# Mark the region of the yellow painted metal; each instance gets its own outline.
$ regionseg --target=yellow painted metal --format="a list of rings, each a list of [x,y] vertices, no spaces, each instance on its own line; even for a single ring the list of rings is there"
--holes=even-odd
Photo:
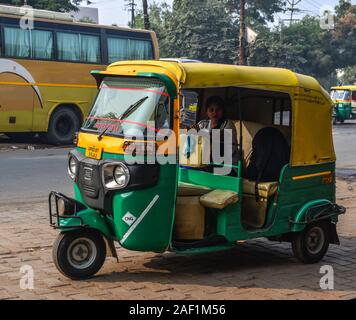
[[[329,176],[333,173],[330,171],[325,171],[327,172],[323,172],[312,174],[304,175],[300,176],[296,176],[292,178],[294,181],[310,179],[310,178],[326,176]]]
[[[356,85],[347,85],[345,86],[340,86],[332,87],[331,90],[347,90],[356,91]]]
[[[332,132],[332,101],[326,90],[322,88],[318,81],[312,77],[298,74],[286,69],[274,68],[240,66],[202,63],[183,63],[171,61],[154,61],[127,61],[114,63],[100,74],[108,75],[135,76],[144,73],[156,73],[166,75],[176,84],[177,88],[187,88],[240,87],[288,93],[292,102],[292,141],[291,166],[297,166],[310,165],[335,161],[336,159],[333,143]],[[175,112],[179,112],[179,104],[175,103]],[[175,130],[179,130],[176,125]]]

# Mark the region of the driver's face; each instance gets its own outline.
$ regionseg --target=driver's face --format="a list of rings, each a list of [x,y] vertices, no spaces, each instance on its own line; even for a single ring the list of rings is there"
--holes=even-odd
[[[219,105],[215,104],[211,104],[208,108],[207,110],[207,114],[209,119],[215,121],[221,120],[223,117],[223,110]]]

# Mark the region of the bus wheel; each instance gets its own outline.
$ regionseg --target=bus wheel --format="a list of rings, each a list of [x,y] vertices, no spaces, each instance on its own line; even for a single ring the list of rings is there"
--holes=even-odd
[[[302,232],[295,234],[292,243],[292,247],[294,255],[302,262],[308,264],[316,263],[322,260],[328,249],[330,241],[329,228],[327,222],[321,222],[308,225]]]
[[[80,280],[87,279],[96,274],[104,264],[106,256],[106,245],[104,240],[100,233],[93,230],[77,230],[59,234],[53,246],[53,260],[58,270],[67,277],[74,280]]]
[[[77,115],[73,109],[66,107],[55,110],[51,117],[47,134],[46,135],[46,139],[50,144],[57,145],[68,145],[73,144],[73,140],[75,136],[76,132],[78,132],[80,127],[80,121]]]

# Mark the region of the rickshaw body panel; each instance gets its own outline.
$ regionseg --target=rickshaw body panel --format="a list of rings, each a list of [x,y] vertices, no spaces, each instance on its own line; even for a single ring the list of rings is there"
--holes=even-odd
[[[137,251],[148,251],[161,252],[172,248],[172,238],[178,182],[184,182],[206,186],[215,189],[232,190],[238,194],[240,201],[218,211],[217,233],[225,237],[227,241],[226,245],[186,250],[186,252],[206,252],[231,247],[236,241],[262,237],[271,237],[301,231],[306,226],[301,224],[309,207],[317,203],[335,203],[335,155],[332,136],[332,100],[315,79],[284,69],[189,63],[183,64],[159,61],[129,61],[111,64],[106,71],[94,74],[98,82],[106,76],[166,77],[175,85],[177,93],[180,88],[187,89],[219,87],[235,87],[257,89],[288,93],[292,103],[291,161],[282,169],[277,193],[268,211],[265,227],[252,231],[244,229],[241,220],[241,201],[243,197],[243,183],[240,164],[238,177],[219,176],[200,171],[183,168],[178,169],[178,165],[166,164],[160,166],[160,177],[156,186],[144,189],[116,191],[112,199],[113,221],[99,219],[100,214],[91,211],[96,218],[88,223],[91,227],[96,228],[104,234],[118,240],[124,248]],[[116,137],[104,136],[100,142],[103,152],[103,159],[124,159],[125,150],[124,145],[125,139]],[[78,150],[83,153],[90,144],[98,144],[97,135],[81,132],[78,139]],[[179,93],[173,99],[174,131],[179,138]],[[124,221],[127,214],[133,217],[134,222],[130,225]],[[83,201],[79,190],[76,185],[76,200]],[[89,211],[78,213],[86,219]],[[176,149],[169,156],[176,156]]]

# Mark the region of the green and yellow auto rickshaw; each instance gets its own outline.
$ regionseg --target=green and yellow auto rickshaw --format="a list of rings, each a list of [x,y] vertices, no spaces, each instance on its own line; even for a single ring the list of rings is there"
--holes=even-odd
[[[316,263],[324,257],[330,244],[339,244],[336,228],[339,215],[345,213],[345,209],[335,203],[335,156],[332,137],[332,100],[315,79],[284,69],[198,63],[182,63],[178,61],[130,61],[114,63],[105,70],[92,72],[98,84],[99,92],[90,113],[79,134],[76,149],[68,154],[68,172],[73,182],[75,197],[71,198],[56,192],[51,193],[49,199],[50,224],[61,231],[53,247],[53,257],[58,270],[71,279],[84,279],[96,274],[103,265],[108,248],[117,259],[115,241],[123,248],[136,251],[194,253],[218,251],[235,247],[239,241],[263,237],[273,241],[291,241],[294,255],[305,263]],[[201,154],[206,145],[180,128],[185,126],[180,122],[185,110],[194,111],[195,123],[204,118],[206,102],[212,96],[220,96],[226,103],[226,116],[235,124],[240,157],[237,163],[227,163],[236,174],[218,174],[205,169]],[[290,148],[289,160],[282,168],[274,181],[252,181],[245,174],[253,152],[254,137],[264,128],[273,128],[282,134]],[[225,163],[212,164],[221,169]],[[193,150],[193,157],[185,150]]]
[[[331,88],[331,97],[334,103],[333,116],[333,123],[335,124],[340,123],[344,123],[345,120],[349,120],[356,119],[356,86],[340,86]]]

